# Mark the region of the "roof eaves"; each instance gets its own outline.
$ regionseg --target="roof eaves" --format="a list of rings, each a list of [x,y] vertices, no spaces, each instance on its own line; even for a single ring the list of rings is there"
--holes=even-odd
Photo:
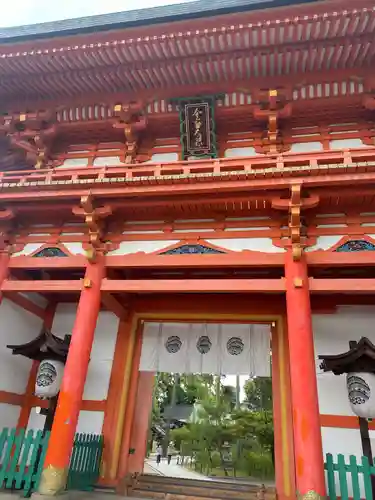
[[[241,12],[287,6],[299,4],[316,2],[320,0],[200,0],[192,2],[188,2],[166,6],[135,10],[111,14],[92,16],[74,19],[9,28],[0,28],[0,44],[5,44],[57,37],[69,36],[114,30],[187,20]]]

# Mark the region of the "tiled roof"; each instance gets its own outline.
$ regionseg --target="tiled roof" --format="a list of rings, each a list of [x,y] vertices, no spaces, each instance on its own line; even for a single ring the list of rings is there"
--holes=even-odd
[[[0,28],[0,44],[33,39],[48,38],[52,36],[64,36],[131,27],[196,18],[267,8],[314,2],[319,0],[198,0],[191,2],[187,2],[165,6],[92,16],[66,20],[7,28]]]

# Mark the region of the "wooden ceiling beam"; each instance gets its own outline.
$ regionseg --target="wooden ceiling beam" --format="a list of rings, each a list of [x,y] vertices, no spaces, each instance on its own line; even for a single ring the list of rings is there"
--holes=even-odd
[[[121,319],[125,319],[128,315],[128,309],[116,298],[110,293],[102,293],[101,295],[101,299],[102,305],[104,305],[105,306],[107,310],[112,312]]]

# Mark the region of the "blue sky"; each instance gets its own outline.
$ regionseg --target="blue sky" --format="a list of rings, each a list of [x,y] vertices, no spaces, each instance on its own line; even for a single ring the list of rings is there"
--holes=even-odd
[[[123,0],[63,0],[59,2],[56,0],[3,0],[1,7],[0,27],[8,27],[67,19],[100,14],[111,13],[142,8],[152,7],[176,3],[181,3],[181,0],[139,0],[135,1]]]

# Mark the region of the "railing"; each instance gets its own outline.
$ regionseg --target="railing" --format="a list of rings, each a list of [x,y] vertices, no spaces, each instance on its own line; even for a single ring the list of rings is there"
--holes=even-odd
[[[23,492],[24,496],[29,496],[38,486],[42,470],[49,437],[49,432],[43,436],[42,431],[37,431],[29,430],[26,434],[24,429],[18,430],[4,428],[0,435],[0,456],[1,460],[0,471],[0,487],[13,490],[19,490]]]
[[[4,428],[0,434],[0,488],[20,491],[24,496],[28,496],[38,488],[47,449],[50,433],[48,432],[43,435],[42,431],[29,430],[29,431]],[[103,437],[99,435],[87,434],[76,434],[69,469],[67,484],[67,489],[74,490],[91,491],[99,478],[100,468],[103,446]]]
[[[71,490],[92,491],[99,477],[101,460],[103,448],[103,437],[99,435],[89,434],[76,434],[74,442],[73,452],[71,458],[67,483],[67,489]]]
[[[179,161],[167,163],[150,163],[97,167],[60,167],[52,169],[0,172],[0,188],[35,186],[59,184],[85,184],[88,188],[91,184],[100,183],[145,182],[149,184],[196,176],[203,178],[207,177],[224,176],[230,179],[267,172],[271,175],[278,173],[302,173],[307,176],[310,171],[316,171],[320,173],[341,167],[353,167],[362,171],[375,168],[375,148],[362,148],[333,151],[312,152],[299,154],[293,153],[286,153],[278,155],[262,155],[251,157],[207,159],[188,161]]]
[[[329,500],[335,500],[339,498],[342,500],[350,500],[348,499],[359,500],[364,498],[367,500],[373,500],[372,489],[372,476],[375,476],[375,467],[369,465],[368,459],[363,456],[358,464],[356,457],[352,455],[349,456],[349,463],[346,463],[343,455],[338,455],[337,460],[335,464],[332,454],[327,454],[324,466],[326,471],[327,491]]]

